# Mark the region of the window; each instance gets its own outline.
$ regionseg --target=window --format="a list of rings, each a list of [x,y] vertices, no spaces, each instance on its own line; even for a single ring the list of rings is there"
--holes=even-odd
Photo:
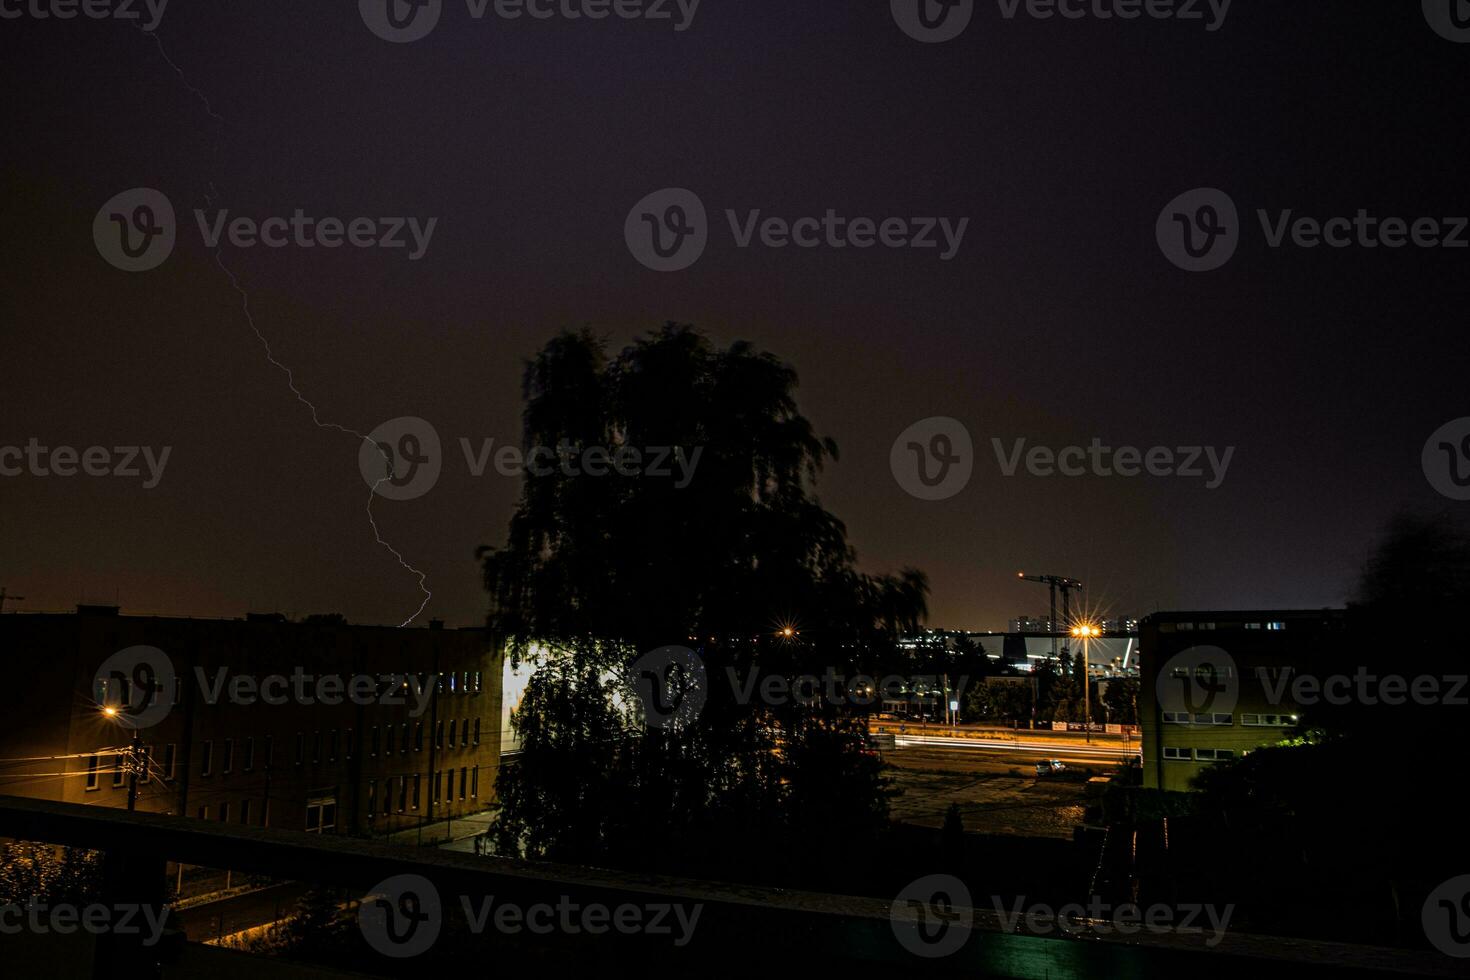
[[[474,766],[471,771],[471,788],[470,795],[471,799],[478,799],[479,777],[479,766]]]
[[[475,671],[473,675],[473,689],[476,694],[481,693],[482,676],[480,671]]]
[[[380,731],[378,726],[374,725],[371,729],[370,736],[370,757],[377,757],[380,749]]]
[[[313,732],[312,757],[312,765],[319,765],[322,760],[323,737],[320,730]]]
[[[466,800],[467,782],[467,768],[462,767],[460,770],[460,800]]]
[[[163,764],[164,780],[170,782],[174,781],[176,777],[176,747],[175,743],[167,743],[164,750]]]
[[[448,730],[448,745],[452,748],[456,741],[456,719],[451,718],[449,721]]]
[[[401,725],[400,754],[407,754],[410,748],[409,727],[409,723],[405,720]]]
[[[385,726],[386,730],[386,745],[385,754],[390,755],[394,753],[395,747],[395,737],[396,729],[394,725],[390,724]]]
[[[1163,747],[1163,758],[1167,760],[1187,760],[1191,758],[1190,749],[1179,748]]]
[[[309,800],[306,815],[306,832],[311,833],[325,833],[335,830],[335,819],[336,801],[332,798]]]
[[[267,735],[264,739],[264,749],[263,754],[264,762],[264,766],[267,770],[271,769],[273,762],[273,736]]]
[[[444,721],[440,719],[436,721],[435,734],[435,747],[442,749],[444,745]]]
[[[250,822],[251,800],[247,799],[242,801],[240,811],[240,822],[247,826]]]
[[[230,804],[227,802],[223,802],[219,808],[219,818],[220,822],[228,822],[230,815]]]
[[[247,773],[252,771],[254,767],[255,745],[255,736],[248,736],[242,742],[242,770]]]
[[[1286,626],[1285,622],[1279,621],[1274,621],[1266,623],[1266,629],[1269,631],[1283,631]]]
[[[340,734],[337,729],[333,729],[329,736],[328,755],[329,762],[337,762],[340,749]]]
[[[472,741],[473,745],[479,747],[481,740],[481,720],[477,717],[473,722],[473,732]]]
[[[448,693],[451,695],[458,693],[458,683],[456,674],[452,672],[449,675],[449,688]]]
[[[1195,758],[1199,761],[1219,761],[1231,759],[1235,756],[1233,750],[1200,748],[1195,750]]]
[[[377,787],[377,781],[370,779],[367,784],[368,791],[366,811],[369,822],[375,819],[376,813]]]
[[[424,725],[422,721],[415,722],[414,733],[414,748],[415,752],[422,751],[424,744]]]
[[[421,775],[416,772],[413,776],[413,786],[411,804],[413,810],[418,810],[420,805],[421,783]]]
[[[295,765],[299,767],[303,764],[305,756],[305,736],[304,732],[298,732],[296,736],[295,759]]]
[[[1164,723],[1173,724],[1191,724],[1191,715],[1186,712],[1171,712],[1167,711],[1162,713],[1162,718]]]
[[[399,813],[403,813],[407,811],[408,789],[408,777],[399,777],[399,786],[398,803],[397,808]]]
[[[212,770],[213,740],[203,740],[201,750],[201,776],[209,776]]]
[[[99,773],[100,757],[97,753],[87,757],[86,782],[86,791],[94,791],[99,789]]]
[[[344,756],[348,761],[352,760],[354,751],[354,740],[355,732],[353,728],[349,727],[346,732],[344,747]]]
[[[209,820],[209,805],[203,805],[198,808],[197,814],[199,820]]]
[[[391,803],[393,792],[393,777],[388,777],[385,781],[385,786],[382,801],[382,812],[385,816],[391,812]]]
[[[454,770],[451,768],[446,771],[446,802],[452,802],[454,798]]]
[[[1294,715],[1260,714],[1242,714],[1242,725],[1261,727],[1290,727],[1296,724],[1298,717]]]
[[[176,676],[174,681],[173,704],[178,705],[182,703],[183,684],[183,680],[182,676]]]
[[[461,747],[468,747],[470,740],[470,728],[468,719],[461,719]]]
[[[436,804],[440,803],[442,786],[442,771],[434,771],[432,781],[432,803]]]
[[[223,740],[222,747],[222,761],[221,770],[223,774],[228,774],[232,771],[233,755],[233,739],[228,738]]]

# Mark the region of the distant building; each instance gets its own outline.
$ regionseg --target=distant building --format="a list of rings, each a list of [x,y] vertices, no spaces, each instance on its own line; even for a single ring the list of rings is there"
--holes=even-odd
[[[355,627],[332,617],[302,624],[267,615],[229,621],[122,616],[115,607],[82,607],[76,615],[14,614],[0,616],[0,641],[24,694],[0,718],[0,793],[111,807],[127,807],[132,776],[139,772],[135,809],[194,818],[323,833],[376,835],[485,809],[491,801],[500,754],[502,654],[485,629]],[[99,668],[138,647],[148,670],[127,667],[98,678]]]
[[[1206,767],[1282,740],[1298,722],[1297,706],[1274,692],[1285,672],[1315,668],[1329,660],[1343,637],[1343,610],[1275,611],[1209,611],[1156,613],[1142,620],[1139,637],[1141,682],[1138,698],[1143,750],[1143,785],[1148,788],[1187,791],[1191,780]]]
[[[1053,630],[1051,620],[1046,617],[1038,617],[1022,616],[1011,620],[1008,625],[1008,632],[1015,634],[1051,634]]]

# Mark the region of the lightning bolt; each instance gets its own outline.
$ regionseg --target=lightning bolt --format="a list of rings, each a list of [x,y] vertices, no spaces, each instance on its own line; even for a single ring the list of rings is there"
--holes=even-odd
[[[316,405],[306,398],[296,383],[293,370],[276,358],[270,342],[257,325],[249,305],[249,295],[235,274],[224,262],[222,245],[213,250],[215,263],[241,298],[241,309],[247,323],[264,350],[267,362],[285,375],[288,387],[299,403],[308,409],[313,423],[317,427],[350,435],[371,446],[384,457],[385,475],[372,484],[365,510],[376,544],[387,550],[401,567],[417,578],[419,588],[424,598],[413,614],[399,624],[399,628],[408,627],[424,610],[433,596],[426,583],[426,573],[414,567],[382,535],[372,510],[379,486],[390,479],[393,471],[393,460],[390,453],[361,432],[334,422],[323,420]],[[138,30],[153,40],[160,56],[176,75],[184,89],[199,100],[210,117],[222,126],[227,121],[214,110],[206,94],[190,82],[182,70],[168,54],[156,30],[148,31],[139,26]],[[212,180],[205,201],[213,208],[217,195]]]

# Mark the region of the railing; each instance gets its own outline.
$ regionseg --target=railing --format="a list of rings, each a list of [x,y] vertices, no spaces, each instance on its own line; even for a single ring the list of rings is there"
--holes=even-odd
[[[461,897],[493,896],[525,906],[569,900],[581,905],[665,902],[702,906],[698,924],[684,947],[675,951],[667,935],[645,935],[617,945],[618,957],[636,956],[638,970],[655,976],[680,963],[679,976],[696,963],[720,970],[787,971],[797,965],[831,969],[881,970],[896,976],[936,968],[948,974],[984,977],[1235,977],[1283,968],[1298,978],[1329,977],[1458,976],[1452,960],[1430,954],[1232,935],[1211,951],[1198,935],[1134,936],[1130,941],[1047,938],[1006,933],[996,912],[976,907],[972,932],[958,951],[942,960],[923,960],[904,946],[896,929],[922,921],[916,910],[880,899],[799,892],[429,850],[91,806],[0,796],[0,836],[94,849],[105,853],[104,904],[164,904],[164,865],[169,860],[368,891],[394,875],[418,875],[432,884],[449,908]],[[97,956],[98,976],[146,976],[149,956],[111,936],[106,954]],[[487,964],[494,964],[494,930],[485,935]],[[383,965],[401,972],[411,963],[401,960]],[[555,932],[542,940],[555,946]]]

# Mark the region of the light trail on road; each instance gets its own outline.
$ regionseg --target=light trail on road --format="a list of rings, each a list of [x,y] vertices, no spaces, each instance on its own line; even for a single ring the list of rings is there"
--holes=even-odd
[[[1142,756],[1141,748],[1112,747],[985,740],[959,737],[895,735],[895,743],[897,747],[924,745],[950,747],[1011,750],[1045,755],[1049,757],[1082,756],[1093,758],[1116,758],[1120,756]]]

